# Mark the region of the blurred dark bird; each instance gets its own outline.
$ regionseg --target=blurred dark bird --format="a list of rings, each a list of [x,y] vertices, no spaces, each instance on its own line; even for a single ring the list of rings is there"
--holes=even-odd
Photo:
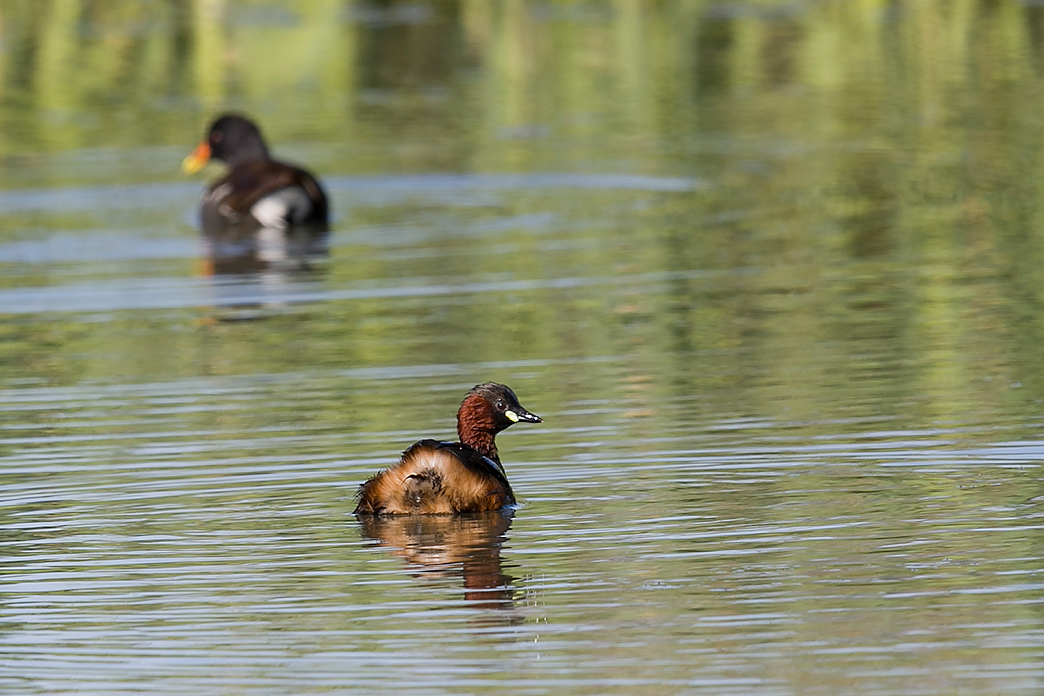
[[[514,504],[515,499],[495,445],[496,434],[518,422],[541,423],[542,419],[523,408],[510,388],[492,381],[475,386],[467,393],[457,413],[458,442],[442,442],[431,439],[421,440],[406,450],[397,464],[379,473],[361,485],[355,514],[440,514],[491,511]]]
[[[306,170],[272,158],[259,128],[249,119],[237,114],[226,114],[217,118],[209,128],[206,138],[183,162],[182,169],[187,175],[197,172],[212,159],[228,164],[228,172],[210,185],[204,193],[201,205],[201,228],[208,245],[208,254],[215,263],[252,261],[262,266],[302,260],[311,255],[325,254],[328,249],[328,228],[329,206],[326,194],[316,178]]]

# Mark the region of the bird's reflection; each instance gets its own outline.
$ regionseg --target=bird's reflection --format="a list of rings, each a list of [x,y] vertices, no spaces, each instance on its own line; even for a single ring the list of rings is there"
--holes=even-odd
[[[235,225],[207,225],[205,215],[202,228],[203,252],[200,274],[209,280],[207,288],[208,302],[214,309],[213,320],[223,322],[262,318],[312,296],[320,290],[329,268],[329,232],[326,226],[298,226],[288,229],[265,228],[249,220]]]
[[[374,541],[406,560],[420,577],[462,577],[465,601],[476,608],[505,609],[513,607],[512,577],[502,571],[501,549],[512,521],[512,513],[503,510],[481,513],[450,515],[359,516],[363,536]]]
[[[224,275],[262,273],[292,273],[298,271],[312,271],[326,267],[329,255],[329,229],[325,226],[309,226],[301,225],[285,229],[258,226],[253,220],[233,225],[223,224],[219,221],[208,221],[205,213],[201,224],[205,275]]]

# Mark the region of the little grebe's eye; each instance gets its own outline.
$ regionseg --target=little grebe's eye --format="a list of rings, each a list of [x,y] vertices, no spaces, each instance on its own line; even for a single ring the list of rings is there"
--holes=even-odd
[[[505,405],[503,401],[498,399],[495,404],[495,408],[498,410],[503,410],[505,409]]]

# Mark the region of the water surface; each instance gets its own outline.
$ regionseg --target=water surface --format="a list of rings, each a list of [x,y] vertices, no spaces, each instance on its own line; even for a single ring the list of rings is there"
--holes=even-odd
[[[129,2],[10,3],[0,18],[0,691],[13,693],[824,694],[1031,694],[1044,685],[1044,529],[1041,190],[1044,13],[1029,3],[551,3]],[[203,181],[181,179],[176,168],[214,112],[231,107],[257,115],[278,154],[309,164],[327,183],[335,213],[330,263],[309,272],[209,276],[204,271],[193,209]],[[355,487],[419,437],[450,437],[462,393],[489,378],[509,384],[544,424],[515,426],[500,437],[501,456],[522,505],[505,515],[359,521],[351,515]]]

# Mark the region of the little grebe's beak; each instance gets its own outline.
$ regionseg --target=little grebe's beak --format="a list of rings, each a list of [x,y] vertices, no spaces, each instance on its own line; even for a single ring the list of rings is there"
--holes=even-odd
[[[211,157],[210,145],[206,142],[201,142],[190,155],[185,158],[182,163],[182,169],[185,174],[193,174],[197,172],[205,166]]]
[[[538,416],[528,412],[521,408],[514,410],[508,410],[504,412],[505,416],[514,423],[521,422],[541,423],[542,419]]]

